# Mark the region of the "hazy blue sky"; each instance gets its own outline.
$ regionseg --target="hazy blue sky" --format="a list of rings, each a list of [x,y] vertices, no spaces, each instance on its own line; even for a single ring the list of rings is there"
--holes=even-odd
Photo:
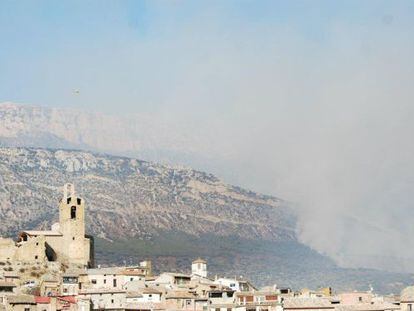
[[[190,79],[196,86],[194,97],[203,97],[207,91],[222,97],[221,79],[234,79],[231,72],[232,67],[265,66],[270,62],[299,61],[307,68],[317,67],[339,42],[351,49],[369,49],[372,41],[382,34],[409,38],[413,36],[413,1],[147,1],[3,1],[0,6],[0,99],[54,106],[84,106],[88,109],[102,109],[106,111],[119,111],[120,106],[126,111],[139,111],[175,108],[177,103],[169,107],[178,89]],[[207,104],[194,98],[190,107],[183,103],[186,109]],[[231,64],[232,53],[236,53],[243,63]],[[81,89],[82,96],[73,97],[72,89]],[[207,71],[201,66],[210,62],[211,67]],[[365,36],[366,47],[360,45]],[[212,75],[219,75],[215,82]]]
[[[240,184],[296,202],[301,209],[298,232],[302,240],[315,248],[332,256],[343,265],[378,267],[413,271],[414,242],[406,237],[414,236],[414,191],[414,104],[414,1],[287,1],[0,1],[0,100],[59,107],[73,107],[118,114],[143,113],[166,116],[193,129],[187,131],[206,146],[199,151],[221,162],[212,170],[221,176],[233,175]]]

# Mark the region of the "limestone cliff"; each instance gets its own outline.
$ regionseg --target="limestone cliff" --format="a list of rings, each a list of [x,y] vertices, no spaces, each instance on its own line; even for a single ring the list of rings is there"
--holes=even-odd
[[[108,239],[127,237],[148,238],[159,231],[175,230],[194,235],[213,232],[222,236],[236,236],[249,239],[284,240],[295,240],[295,226],[293,214],[282,200],[269,196],[259,194],[226,184],[212,175],[187,168],[176,168],[133,159],[79,151],[34,149],[24,148],[1,148],[0,153],[0,220],[2,224],[0,231],[3,235],[10,234],[24,227],[40,227],[48,225],[56,219],[58,211],[57,206],[61,185],[67,182],[75,183],[78,194],[86,200],[87,208],[87,226],[90,233]]]

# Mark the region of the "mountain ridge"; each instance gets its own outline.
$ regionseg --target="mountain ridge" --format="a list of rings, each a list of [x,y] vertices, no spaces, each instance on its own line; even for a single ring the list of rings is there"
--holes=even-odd
[[[172,167],[129,158],[79,151],[26,148],[0,148],[0,158],[3,179],[0,185],[4,191],[9,180],[28,180],[18,185],[34,190],[46,192],[56,199],[56,193],[50,193],[50,189],[57,189],[68,177],[82,193],[85,188],[84,198],[89,202],[90,224],[92,233],[102,236],[107,233],[117,237],[144,234],[126,219],[132,215],[154,221],[154,214],[160,215],[161,221],[147,225],[145,232],[154,232],[155,228],[172,229],[174,225],[183,219],[192,225],[181,224],[184,231],[193,235],[214,230],[224,233],[228,230],[234,233],[237,228],[242,228],[254,237],[278,239],[279,235],[293,239],[295,235],[294,230],[294,218],[292,212],[284,213],[281,208],[282,200],[225,184],[213,175],[185,168]],[[105,215],[110,215],[115,213],[120,226],[104,231],[105,223]],[[111,196],[105,195],[108,185],[118,188]],[[52,203],[45,197],[48,207],[46,212],[54,214]],[[10,190],[9,194],[17,196],[12,201],[27,200]],[[277,223],[273,224],[267,223],[268,216],[272,216]],[[31,221],[41,218],[41,214],[33,213]],[[96,206],[97,202],[101,205],[99,214]],[[44,184],[48,177],[52,185]],[[134,203],[132,196],[139,199]],[[36,170],[36,176],[30,175]]]
[[[200,137],[194,137],[194,130],[190,130],[182,123],[171,119],[167,116],[144,114],[122,115],[118,116],[65,108],[53,108],[8,102],[0,103],[0,142],[3,146],[22,147],[57,148],[90,150],[96,152],[106,152],[119,155],[129,155],[151,161],[174,163],[168,159],[174,156],[176,160],[187,157],[198,156],[206,142],[201,141]]]
[[[13,236],[20,230],[33,228],[46,229],[57,219],[57,203],[60,198],[62,185],[67,182],[75,183],[76,192],[86,200],[87,231],[96,236],[97,263],[108,264],[121,264],[126,261],[135,262],[142,259],[152,259],[157,271],[186,271],[192,257],[201,256],[207,258],[211,273],[233,275],[246,275],[259,285],[277,283],[298,288],[308,286],[332,286],[338,289],[353,289],[366,290],[371,283],[382,293],[397,292],[403,287],[413,282],[413,275],[393,273],[367,269],[342,269],[327,257],[320,254],[298,241],[296,234],[296,213],[284,200],[226,184],[213,175],[183,167],[174,167],[125,157],[75,150],[2,147],[0,154],[0,235]]]

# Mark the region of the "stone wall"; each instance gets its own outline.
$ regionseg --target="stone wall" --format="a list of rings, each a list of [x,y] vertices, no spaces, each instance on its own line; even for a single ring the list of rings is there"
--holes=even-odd
[[[15,243],[12,239],[6,238],[0,238],[0,261],[4,262],[7,261],[14,260],[16,249]]]
[[[47,261],[45,249],[45,236],[38,236],[36,237],[31,237],[26,241],[17,243],[17,246],[14,261],[30,262],[43,262]]]

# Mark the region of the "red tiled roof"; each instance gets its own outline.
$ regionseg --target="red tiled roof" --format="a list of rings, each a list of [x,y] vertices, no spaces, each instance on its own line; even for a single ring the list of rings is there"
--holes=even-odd
[[[46,304],[50,303],[50,297],[42,296],[35,296],[35,302],[39,304]]]

